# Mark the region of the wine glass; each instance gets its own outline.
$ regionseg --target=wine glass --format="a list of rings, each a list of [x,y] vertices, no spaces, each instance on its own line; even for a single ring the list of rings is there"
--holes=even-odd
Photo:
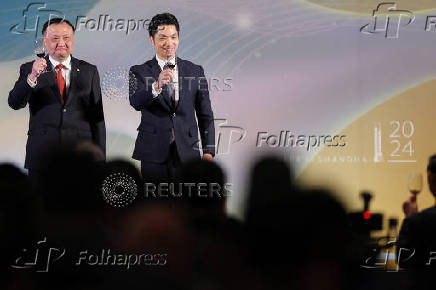
[[[164,65],[163,69],[169,69],[173,71],[174,71],[176,65],[174,64],[170,64],[172,63],[168,62]],[[174,85],[172,84],[174,84],[174,80],[172,78],[169,83],[170,84]]]
[[[416,196],[422,191],[423,185],[423,177],[421,173],[411,173],[409,174],[408,187],[409,190],[412,194],[411,201],[416,201]]]
[[[36,56],[42,58],[46,56],[47,54],[47,52],[44,46],[43,41],[42,39],[36,39],[34,45],[34,51]],[[52,71],[48,69],[49,65],[48,62],[46,68],[40,73],[46,73]]]

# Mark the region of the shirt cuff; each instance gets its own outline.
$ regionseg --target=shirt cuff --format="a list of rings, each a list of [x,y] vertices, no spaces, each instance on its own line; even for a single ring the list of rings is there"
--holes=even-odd
[[[152,85],[152,93],[154,98],[158,97],[158,95],[162,92],[162,88],[158,91],[155,90],[155,84],[158,82],[154,82]]]
[[[27,81],[28,85],[32,88],[35,88],[37,84],[37,80],[34,81],[36,82],[33,82],[31,81],[29,76],[27,77]]]

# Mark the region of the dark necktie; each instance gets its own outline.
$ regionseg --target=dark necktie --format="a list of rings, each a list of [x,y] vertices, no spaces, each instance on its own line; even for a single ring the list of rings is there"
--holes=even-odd
[[[64,97],[66,83],[64,78],[62,74],[62,70],[64,67],[64,65],[60,64],[59,63],[56,67],[57,70],[56,79],[60,92],[61,96]]]
[[[166,88],[168,91],[168,96],[170,107],[170,108],[173,112],[174,113],[175,111],[176,106],[175,95],[175,91],[174,82],[172,81],[168,83],[167,82]],[[169,143],[171,144],[175,141],[175,137],[174,128],[171,128],[171,131]],[[169,63],[171,62],[168,62],[164,65],[163,70],[167,69],[171,69],[174,70],[175,66],[176,65]],[[173,115],[174,118],[174,114],[173,113]]]

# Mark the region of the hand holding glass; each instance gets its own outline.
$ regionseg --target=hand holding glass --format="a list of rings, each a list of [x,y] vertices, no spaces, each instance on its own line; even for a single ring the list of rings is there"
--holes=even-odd
[[[409,174],[408,187],[409,191],[414,195],[411,197],[411,201],[416,201],[416,196],[422,191],[423,185],[423,177],[421,173],[411,173]]]
[[[42,39],[39,39],[35,40],[35,49],[34,51],[37,57],[44,58],[47,54],[47,52],[44,47]],[[48,64],[47,67],[40,73],[46,73],[51,71],[51,69],[48,69]]]

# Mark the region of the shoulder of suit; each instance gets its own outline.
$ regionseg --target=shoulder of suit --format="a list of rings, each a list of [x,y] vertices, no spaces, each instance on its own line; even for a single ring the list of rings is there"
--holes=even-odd
[[[76,62],[76,64],[81,66],[82,67],[98,68],[96,67],[97,66],[81,59],[76,58],[72,57],[71,61],[74,62]]]
[[[193,76],[198,76],[203,77],[205,73],[204,74],[204,70],[202,66],[194,63],[190,61],[181,59],[179,58],[177,63],[184,67],[183,68],[185,72],[186,73],[190,74]]]
[[[152,59],[140,64],[131,66],[130,69],[130,71],[140,71],[150,69],[153,65],[154,59]],[[156,63],[157,65],[157,62]]]
[[[25,66],[28,65],[33,65],[34,60],[27,62],[21,65]]]
[[[154,58],[147,61],[142,64],[130,66],[130,70],[141,69],[150,68],[154,65],[157,65],[157,62]],[[178,64],[183,65],[183,66],[188,68],[189,69],[198,69],[202,67],[190,61],[179,58],[177,60]]]
[[[28,61],[30,62],[23,63],[20,67],[20,74],[29,74],[32,70],[33,62],[35,61]]]
[[[178,60],[177,60],[179,64],[183,64],[186,67],[193,67],[200,68],[201,66],[194,63],[188,60],[183,60],[185,59],[178,58]]]
[[[431,207],[423,210],[408,217],[404,219],[403,224],[405,223],[410,228],[420,227],[424,225],[431,224],[436,224],[436,209],[435,207]]]
[[[21,67],[32,67],[33,65],[34,60],[27,62],[22,64]]]
[[[434,219],[436,223],[436,207],[431,207],[423,210],[419,213],[416,215],[419,216],[420,218],[429,219]]]

